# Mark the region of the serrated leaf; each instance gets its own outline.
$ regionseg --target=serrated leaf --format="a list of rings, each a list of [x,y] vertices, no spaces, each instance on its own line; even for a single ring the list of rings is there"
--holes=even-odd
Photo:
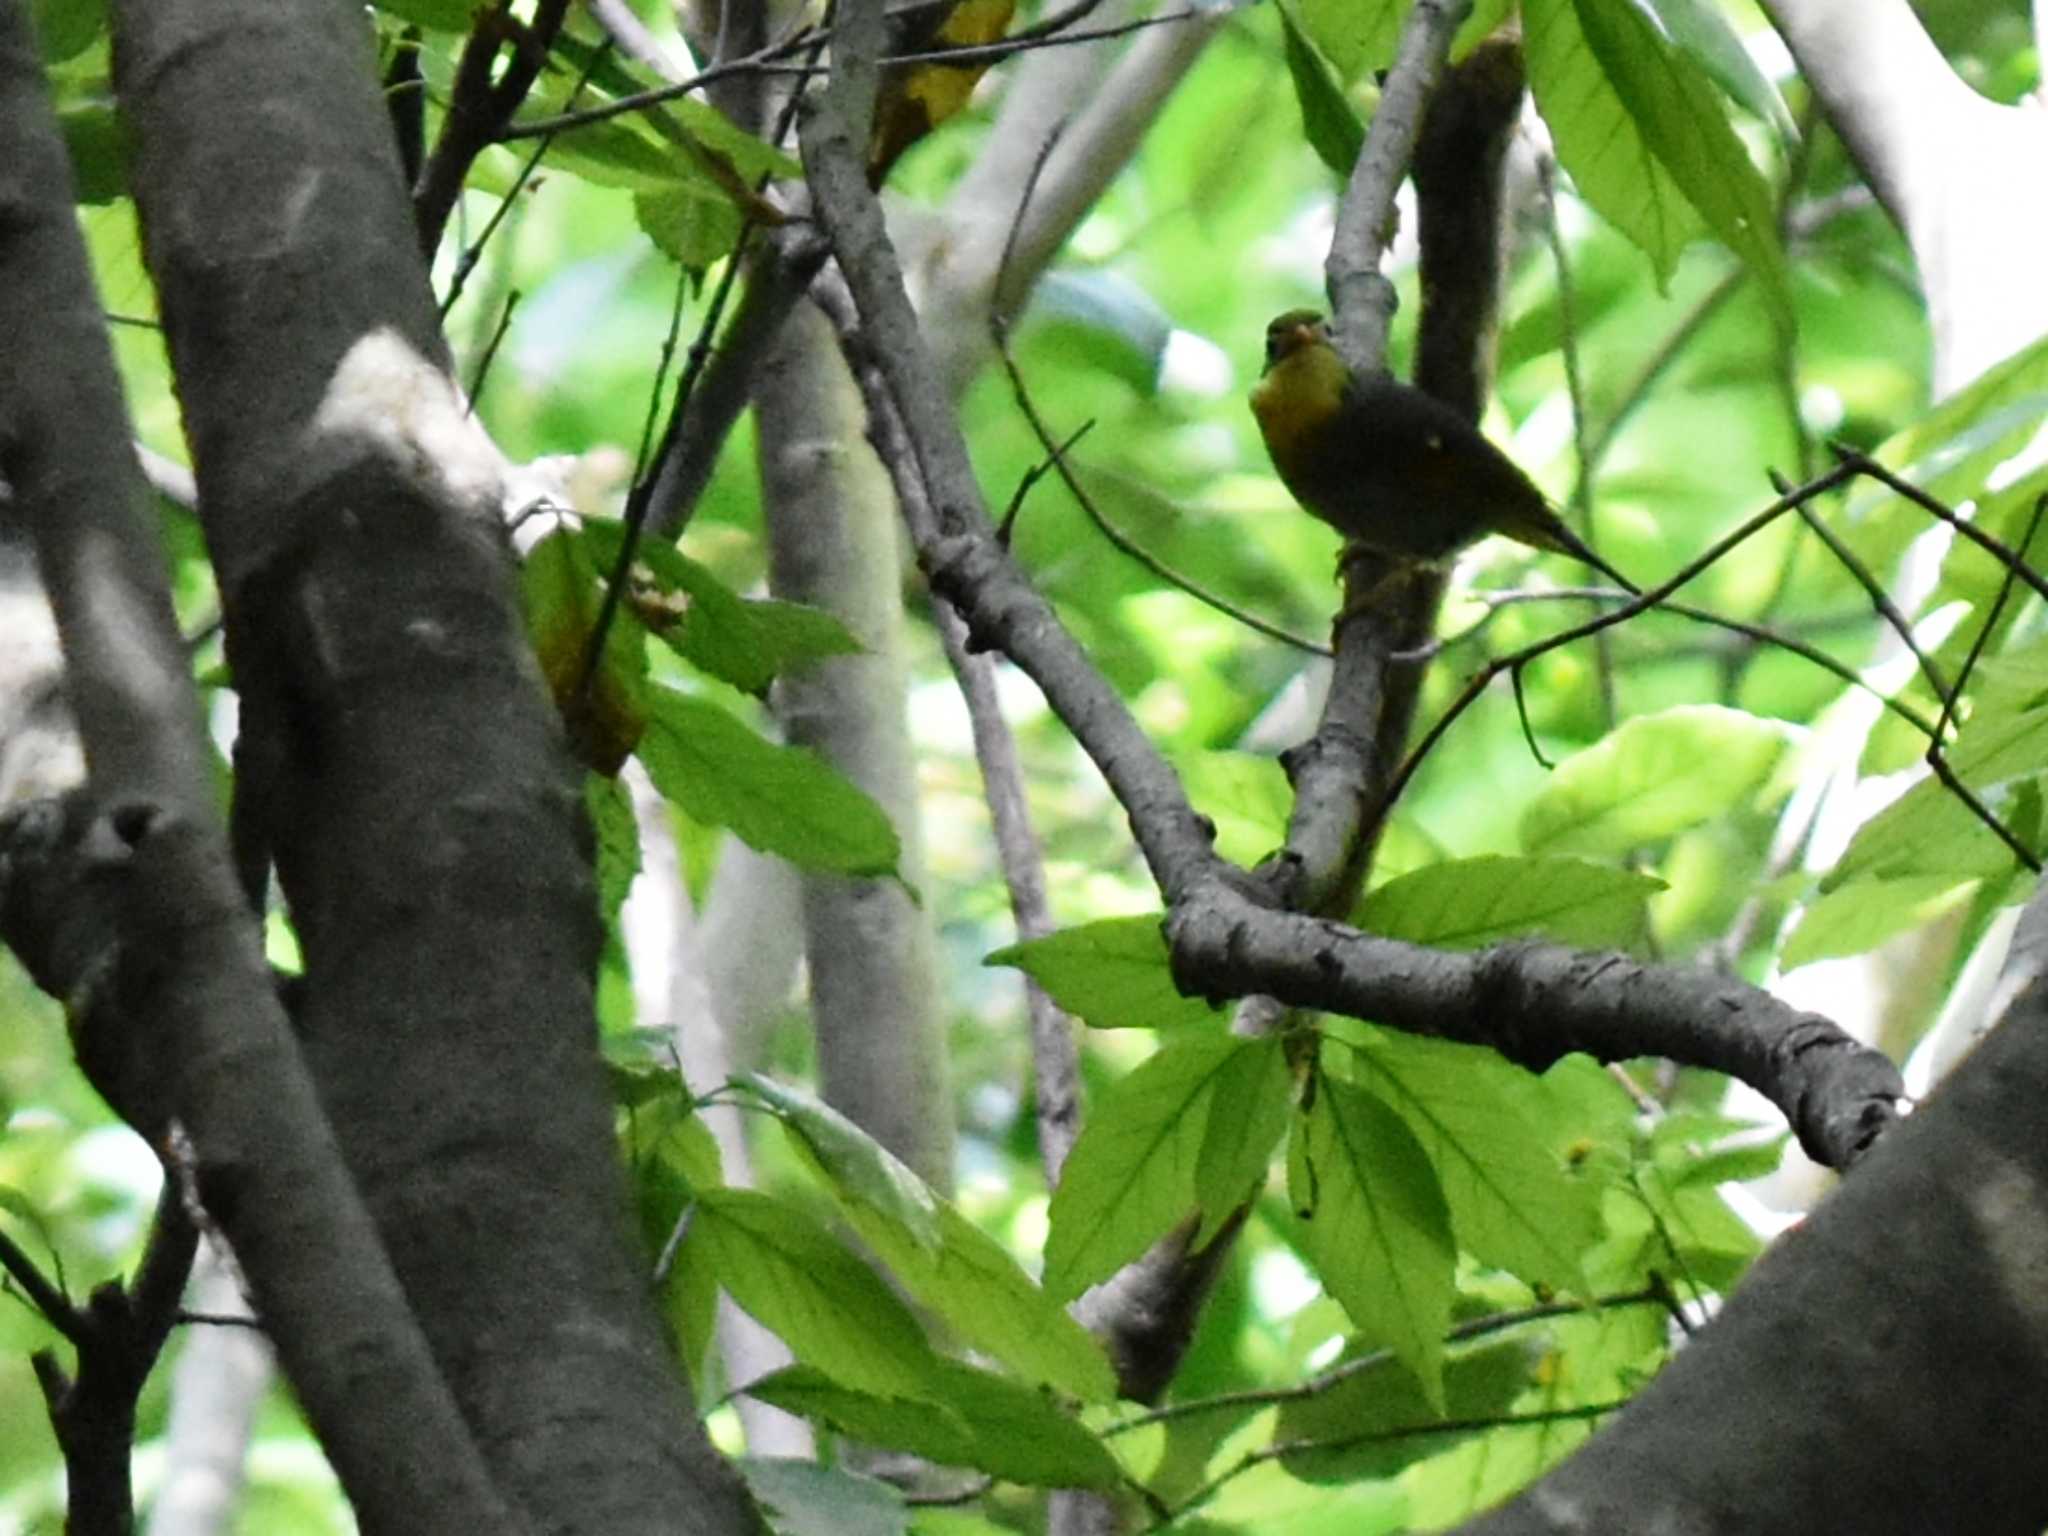
[[[1858,882],[1938,876],[1954,881],[2005,876],[2017,865],[2013,852],[1989,826],[1945,785],[1932,777],[1922,780],[1859,828],[1835,866],[1820,882],[1824,895]],[[2018,793],[1988,796],[1987,810],[2004,817],[2025,843],[2038,834],[2038,795]],[[2017,791],[2029,791],[2032,786],[2022,783]]]
[[[1120,1467],[1094,1436],[1034,1391],[1006,1379],[953,1362],[941,1362],[927,1400],[915,1403],[887,1400],[847,1388],[804,1366],[781,1370],[748,1385],[747,1394],[791,1412],[819,1419],[840,1433],[949,1465],[974,1467],[998,1477],[1028,1485],[1108,1488],[1121,1481]]]
[[[1427,1401],[1441,1414],[1446,1404],[1442,1370],[1444,1342],[1454,1290],[1456,1251],[1444,1196],[1428,1157],[1401,1118],[1369,1094],[1341,1080],[1324,1076],[1298,1131],[1315,1184],[1313,1209],[1301,1226],[1301,1240],[1325,1286],[1367,1337],[1390,1348],[1414,1375]]]
[[[1667,285],[1682,248],[1705,232],[1703,219],[1659,158],[1587,40],[1574,0],[1523,0],[1524,48],[1531,92],[1552,135],[1558,158],[1583,198],[1649,256],[1660,287]]]
[[[1712,1186],[1728,1183],[1743,1183],[1766,1177],[1777,1171],[1791,1137],[1788,1131],[1760,1142],[1727,1143],[1700,1154],[1689,1161],[1666,1168],[1665,1172],[1674,1188],[1695,1183]]]
[[[1720,1292],[1731,1288],[1762,1249],[1759,1235],[1732,1213],[1715,1187],[1673,1180],[1654,1166],[1638,1169],[1634,1189],[1655,1217],[1654,1241],[1664,1252],[1653,1256],[1650,1267],[1668,1271],[1673,1264],[1681,1265],[1691,1282]]]
[[[1864,953],[1900,933],[1918,928],[1967,901],[1976,888],[1976,881],[1962,881],[1946,875],[1930,875],[1888,880],[1857,880],[1826,892],[1804,911],[1780,953],[1779,964],[1787,970],[1821,959]]]
[[[1532,853],[1621,853],[1702,824],[1749,800],[1769,776],[1790,738],[1790,727],[1723,706],[1688,705],[1629,720],[1598,743],[1563,762],[1524,813],[1521,824],[1522,845]]]
[[[1283,1039],[1278,1035],[1248,1042],[1218,1071],[1197,1164],[1196,1189],[1202,1220],[1193,1242],[1196,1250],[1206,1246],[1221,1226],[1246,1200],[1249,1193],[1263,1187],[1275,1152],[1286,1130],[1294,1083]]]
[[[1190,1214],[1198,1206],[1197,1175],[1216,1087],[1236,1055],[1252,1043],[1212,1033],[1183,1033],[1100,1096],[1065,1165],[1050,1205],[1043,1286],[1050,1295],[1064,1301],[1113,1273]]]
[[[885,1482],[846,1469],[797,1458],[742,1456],[735,1461],[756,1501],[760,1504],[777,1536],[902,1536],[910,1528],[903,1493]]]
[[[1584,1294],[1583,1255],[1600,1239],[1604,1182],[1587,1171],[1572,1171],[1544,1131],[1545,1099],[1534,1078],[1482,1049],[1375,1031],[1369,1044],[1356,1050],[1351,1060],[1360,1086],[1402,1118],[1430,1160],[1458,1243],[1478,1259],[1533,1283]]]
[[[1275,1443],[1304,1447],[1282,1458],[1290,1475],[1313,1483],[1340,1483],[1393,1476],[1414,1462],[1438,1455],[1465,1439],[1492,1432],[1486,1421],[1500,1418],[1534,1377],[1545,1347],[1540,1335],[1494,1340],[1453,1353],[1444,1366],[1445,1410],[1441,1414],[1432,1407],[1411,1374],[1383,1369],[1364,1369],[1322,1392],[1284,1404],[1274,1430]],[[1419,1432],[1443,1418],[1487,1426]],[[1338,1361],[1377,1352],[1355,1345]]]
[[[1489,855],[1426,866],[1376,889],[1366,897],[1357,925],[1389,937],[1446,948],[1476,948],[1511,938],[1535,936],[1580,947],[1638,948],[1647,936],[1647,899],[1665,886],[1661,880],[1636,872],[1571,858],[1521,858]]]
[[[639,757],[659,791],[701,824],[726,827],[758,851],[784,857],[800,867],[850,875],[893,875],[901,851],[897,835],[886,814],[871,798],[813,752],[768,742],[717,705],[656,686],[648,691],[648,729],[640,744]]]
[[[1637,0],[1572,0],[1585,43],[1655,157],[1685,198],[1726,246],[1742,259],[1757,282],[1777,325],[1788,334],[1793,327],[1789,277],[1777,238],[1775,209],[1771,192],[1728,122],[1720,100],[1693,62],[1677,49]]]
[[[923,1179],[855,1123],[825,1103],[797,1089],[759,1074],[748,1074],[742,1079],[774,1112],[778,1121],[813,1161],[836,1195],[846,1201],[881,1214],[928,1254],[938,1249],[940,1198]]]
[[[701,1192],[686,1245],[713,1266],[721,1283],[743,1309],[781,1337],[799,1359],[854,1389],[887,1397],[922,1397],[932,1390],[937,1359],[912,1315],[881,1280],[802,1209],[753,1191],[729,1188]]]
[[[985,958],[984,965],[1012,965],[1024,970],[1063,1008],[1097,1028],[1184,1029],[1214,1020],[1215,1011],[1206,1001],[1183,997],[1173,985],[1160,915],[1099,920],[995,951]]]
[[[1332,68],[1287,4],[1278,6],[1283,32],[1284,55],[1302,117],[1305,138],[1322,162],[1339,177],[1348,176],[1364,142],[1365,129]],[[1322,12],[1329,7],[1304,5],[1304,12]]]
[[[774,1108],[786,1131],[799,1143],[862,1238],[914,1300],[947,1323],[959,1339],[1032,1380],[1045,1382],[1087,1400],[1106,1401],[1115,1394],[1115,1374],[1094,1338],[1039,1289],[1007,1253],[884,1148],[828,1106],[762,1076],[745,1079]]]

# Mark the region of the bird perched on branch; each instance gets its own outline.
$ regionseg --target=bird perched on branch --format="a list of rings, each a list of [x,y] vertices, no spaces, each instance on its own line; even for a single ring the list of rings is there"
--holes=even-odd
[[[1273,463],[1291,494],[1306,509],[1355,542],[1389,557],[1417,564],[1439,563],[1486,534],[1500,534],[1534,547],[1572,556],[1633,592],[1640,590],[1567,528],[1527,476],[1472,425],[1439,400],[1387,376],[1356,379],[1340,359],[1323,316],[1312,310],[1291,310],[1267,327],[1265,369],[1250,398]]]

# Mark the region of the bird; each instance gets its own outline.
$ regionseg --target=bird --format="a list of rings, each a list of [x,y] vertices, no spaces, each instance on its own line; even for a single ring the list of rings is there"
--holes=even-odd
[[[1334,347],[1328,323],[1318,311],[1298,308],[1281,314],[1267,326],[1264,369],[1250,400],[1275,469],[1296,502],[1353,542],[1409,565],[1438,565],[1486,534],[1500,534],[1530,546],[1574,557],[1635,594],[1641,590],[1568,528],[1521,469],[1453,408],[1390,376],[1354,377]]]

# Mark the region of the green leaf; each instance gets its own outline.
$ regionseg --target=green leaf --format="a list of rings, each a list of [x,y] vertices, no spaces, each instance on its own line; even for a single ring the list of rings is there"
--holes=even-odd
[[[1195,1189],[1203,1218],[1193,1243],[1197,1249],[1206,1246],[1226,1220],[1245,1203],[1248,1193],[1263,1187],[1275,1152],[1285,1134],[1294,1083],[1284,1039],[1276,1035],[1250,1042],[1233,1054],[1216,1076],[1208,1113],[1208,1123],[1198,1157]]]
[[[929,1255],[939,1247],[939,1197],[923,1179],[855,1123],[830,1106],[797,1089],[759,1074],[748,1074],[741,1080],[768,1105],[784,1128],[808,1155],[835,1193],[854,1206],[879,1213]]]
[[[1199,750],[1168,753],[1191,801],[1216,827],[1215,850],[1218,856],[1245,865],[1254,865],[1283,843],[1294,797],[1284,769],[1273,756],[1238,750]]]
[[[1824,894],[1861,882],[1935,876],[1955,881],[2005,876],[2017,866],[2014,854],[1990,827],[1945,785],[1932,777],[1924,779],[1860,827],[1834,868],[1820,882]],[[2021,784],[2014,793],[1988,796],[1987,810],[2002,817],[2026,846],[2039,846],[2039,796],[2031,784]]]
[[[909,1530],[908,1513],[902,1492],[887,1483],[838,1467],[796,1458],[741,1456],[735,1462],[778,1536],[901,1536]]]
[[[1640,948],[1648,934],[1647,899],[1665,886],[1654,877],[1578,859],[1482,856],[1428,866],[1391,881],[1368,894],[1357,922],[1360,927],[1389,937],[1446,948],[1475,948],[1512,938],[1534,936],[1581,947]]]
[[[669,1248],[680,1224],[694,1219],[697,1194],[723,1184],[717,1147],[691,1103],[678,1092],[645,1100],[623,1118],[623,1142],[631,1173],[636,1216],[647,1262],[651,1265]],[[657,1302],[678,1360],[693,1374],[700,1371],[712,1340],[719,1288],[717,1277],[701,1249],[683,1241],[676,1249],[657,1291]]]
[[[1305,137],[1323,163],[1339,177],[1348,177],[1363,144],[1365,129],[1330,66],[1296,20],[1288,4],[1277,7],[1282,22],[1285,58],[1301,111]],[[1328,7],[1303,6],[1305,11],[1324,10]]]
[[[1356,80],[1369,70],[1383,68],[1393,63],[1401,28],[1412,5],[1412,0],[1298,0],[1295,9],[1302,34],[1323,57],[1327,58],[1342,83]],[[1291,20],[1286,7],[1282,8],[1283,24]],[[1349,163],[1337,168],[1340,175],[1349,173]]]
[[[1712,0],[1647,0],[1673,42],[1714,80],[1721,90],[1789,144],[1797,140],[1798,130],[1777,88],[1761,70],[1720,6]]]
[[[1682,248],[1705,232],[1704,222],[1656,151],[1588,41],[1575,0],[1523,0],[1524,47],[1531,92],[1551,133],[1559,160],[1586,201],[1650,257],[1660,288],[1668,284]]]
[[[71,164],[76,198],[81,203],[99,206],[110,204],[127,193],[125,141],[111,103],[90,101],[65,105],[57,113],[58,126]]]
[[[1976,888],[1975,880],[1960,882],[1948,875],[1927,875],[1898,879],[1853,881],[1826,892],[1805,910],[1780,953],[1779,964],[1787,970],[1821,959],[1863,953],[1900,933],[1920,927],[1967,901]]]
[[[1449,1323],[1456,1255],[1448,1209],[1430,1161],[1401,1117],[1369,1094],[1341,1080],[1323,1076],[1304,1123],[1297,1128],[1314,1181],[1314,1203],[1301,1228],[1301,1240],[1325,1286],[1369,1338],[1388,1347],[1412,1371],[1426,1399],[1440,1413],[1447,1406],[1442,1371],[1444,1335]]]
[[[1531,1282],[1584,1294],[1583,1255],[1600,1239],[1604,1182],[1586,1170],[1571,1170],[1546,1130],[1546,1101],[1536,1079],[1485,1050],[1375,1030],[1351,1058],[1359,1085],[1402,1118],[1432,1163],[1457,1242],[1478,1259]]]
[[[727,1188],[701,1192],[685,1245],[712,1264],[721,1283],[743,1309],[781,1337],[799,1359],[855,1389],[889,1397],[922,1397],[931,1391],[938,1360],[911,1314],[874,1272],[844,1248],[807,1211],[753,1191]]]
[[[636,223],[659,250],[688,272],[700,272],[734,252],[744,222],[742,214],[718,188],[697,180],[668,187],[635,190],[633,204]]]
[[[1171,320],[1150,295],[1129,279],[1107,269],[1053,270],[1040,279],[1032,295],[1030,313],[1034,330],[1051,334],[1066,359],[1092,365],[1128,384],[1146,398],[1156,393],[1160,366],[1173,328]]]
[[[434,31],[464,33],[470,31],[477,7],[476,0],[377,0],[376,9],[383,15]]]
[[[1982,497],[1987,483],[2010,484],[2039,467],[2043,453],[2038,428],[2048,409],[2048,338],[2043,338],[1991,367],[1883,443],[1872,456],[1940,502],[1951,505]],[[1931,514],[1886,486],[1860,485],[1845,516],[1835,520],[1858,554],[1882,570],[1891,568],[1906,545],[1928,527]],[[1962,558],[1962,541],[1950,559]]]
[[[948,1465],[973,1467],[997,1477],[1033,1486],[1109,1488],[1122,1481],[1121,1469],[1099,1440],[1032,1389],[987,1372],[941,1360],[924,1402],[887,1401],[843,1386],[804,1366],[781,1370],[748,1385],[747,1394],[788,1411],[818,1419],[840,1433]]]
[[[32,0],[29,15],[31,28],[45,66],[60,64],[83,52],[105,33],[107,21],[107,0]]]
[[[632,613],[622,606],[614,610],[603,651],[587,687],[584,681],[592,638],[603,610],[605,581],[584,543],[564,528],[541,538],[528,552],[520,570],[521,593],[529,636],[546,682],[580,761],[603,774],[615,774],[639,741],[646,724],[646,633]]]
[[[1115,1375],[1096,1341],[1024,1273],[1015,1260],[878,1143],[831,1108],[798,1091],[757,1075],[745,1079],[768,1103],[820,1175],[863,1240],[918,1303],[945,1321],[959,1339],[1028,1377],[1091,1401],[1107,1401],[1115,1395]]]
[[[1528,851],[1552,853],[1621,853],[1702,824],[1750,800],[1770,775],[1791,736],[1790,727],[1721,706],[1691,705],[1629,720],[1598,743],[1563,762],[1522,816],[1521,839]]]
[[[1761,1238],[1732,1212],[1715,1187],[1675,1179],[1658,1169],[1646,1166],[1638,1170],[1634,1188],[1653,1218],[1642,1238],[1645,1268],[1669,1273],[1675,1264],[1681,1266],[1691,1283],[1724,1292],[1735,1284],[1761,1250]]]
[[[884,811],[868,796],[812,751],[769,743],[717,705],[664,688],[650,688],[648,729],[640,744],[640,758],[659,791],[700,823],[726,827],[759,851],[783,857],[804,868],[853,875],[893,875],[900,853],[898,838]]]
[[[593,772],[584,776],[584,801],[597,841],[596,871],[602,918],[608,928],[616,922],[622,904],[642,866],[638,824],[627,792],[617,778]]]
[[[1342,1483],[1393,1476],[1415,1462],[1440,1454],[1464,1440],[1490,1433],[1492,1427],[1427,1431],[1427,1427],[1444,1419],[1483,1423],[1503,1416],[1536,1374],[1548,1342],[1540,1333],[1497,1339],[1453,1353],[1444,1364],[1444,1412],[1438,1413],[1409,1373],[1364,1367],[1328,1390],[1284,1404],[1272,1435],[1276,1443],[1304,1447],[1282,1458],[1290,1475],[1313,1483]],[[1378,1352],[1356,1344],[1337,1363]]]
[[[1756,277],[1775,322],[1788,335],[1794,326],[1789,277],[1778,241],[1773,196],[1724,114],[1721,101],[1691,60],[1677,50],[1635,0],[1573,0],[1584,40],[1656,158],[1690,204]]]
[[[643,542],[636,550],[636,563],[649,572],[667,600],[642,603],[641,613],[652,629],[678,653],[704,671],[758,698],[777,676],[808,663],[842,655],[861,654],[864,649],[833,614],[802,604],[770,599],[747,600],[731,590],[706,567],[661,540]],[[598,564],[607,572],[615,567],[624,534],[622,523],[598,521],[587,523],[579,535],[591,546]]]
[[[1182,1033],[1100,1096],[1066,1163],[1051,1202],[1043,1284],[1050,1295],[1064,1301],[1115,1272],[1193,1211],[1198,1203],[1197,1177],[1218,1082],[1228,1076],[1238,1053],[1256,1048],[1254,1044],[1215,1033]]]
[[[1460,63],[1497,30],[1512,10],[1517,0],[1476,0],[1453,39],[1450,56],[1453,63]]]
[[[1173,984],[1160,915],[1098,920],[998,950],[985,957],[985,965],[1013,965],[1027,972],[1063,1008],[1096,1028],[1183,1029],[1213,1021],[1216,1010],[1207,1002],[1182,996]]]

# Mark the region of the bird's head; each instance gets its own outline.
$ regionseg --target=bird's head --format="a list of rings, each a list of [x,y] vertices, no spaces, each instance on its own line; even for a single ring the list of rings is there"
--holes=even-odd
[[[1264,372],[1269,373],[1282,363],[1313,347],[1332,348],[1329,326],[1323,316],[1315,310],[1303,308],[1290,310],[1274,318],[1266,328]]]
[[[1320,313],[1299,308],[1279,315],[1267,326],[1265,365],[1260,381],[1252,392],[1251,403],[1273,460],[1292,488],[1310,471],[1314,447],[1321,430],[1340,415],[1349,386],[1349,373],[1333,344],[1329,327]]]

